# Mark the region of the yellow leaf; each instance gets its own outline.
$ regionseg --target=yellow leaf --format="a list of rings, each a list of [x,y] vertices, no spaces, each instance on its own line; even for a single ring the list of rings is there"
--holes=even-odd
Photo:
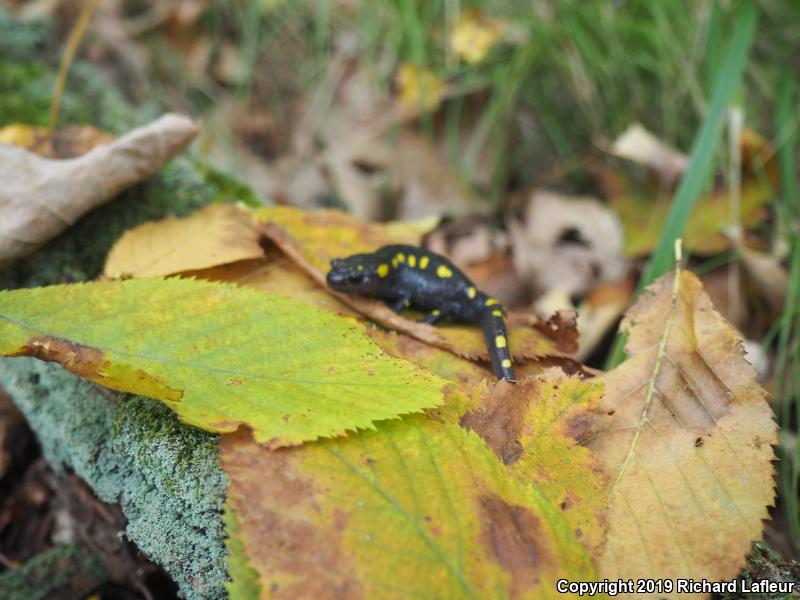
[[[98,146],[108,144],[114,141],[115,137],[90,125],[76,125],[63,128],[51,133],[45,128],[21,124],[11,124],[0,129],[0,143],[12,144],[26,149],[40,156],[59,159],[72,158],[82,155]]]
[[[381,347],[383,351],[392,356],[408,360],[450,381],[464,385],[474,384],[484,380],[494,378],[491,371],[473,362],[425,343],[419,341],[412,337],[399,333],[378,328],[368,328],[367,333],[373,341]]]
[[[736,577],[753,540],[761,538],[762,522],[774,498],[772,443],[777,443],[775,423],[763,389],[756,383],[753,369],[743,356],[742,342],[737,332],[714,310],[696,275],[686,272],[665,275],[643,293],[622,326],[629,335],[626,349],[631,358],[601,378],[606,387],[591,448],[597,453],[611,482],[608,521],[608,541],[598,566],[602,578],[688,578],[718,581]],[[666,594],[636,595],[654,597]]]
[[[651,201],[629,194],[610,198],[610,205],[617,212],[625,230],[623,253],[628,256],[641,256],[652,251],[658,240],[670,207],[671,195],[662,195]],[[685,247],[690,251],[705,255],[713,255],[727,250],[731,244],[724,234],[724,230],[731,223],[729,195],[724,189],[700,197],[687,225],[684,237]],[[758,179],[748,179],[743,182],[740,199],[742,226],[747,229],[761,222],[767,214],[766,207],[771,197],[771,190]]]
[[[502,37],[505,27],[502,21],[488,17],[480,11],[475,9],[469,9],[462,14],[451,30],[449,39],[451,48],[454,54],[461,59],[472,64],[481,62]]]
[[[219,266],[208,269],[184,273],[203,279],[231,283],[256,289],[263,292],[295,299],[320,309],[344,316],[353,317],[359,315],[347,305],[340,301],[302,271],[287,258],[274,251],[267,258],[244,261]]]
[[[410,106],[422,106],[425,110],[430,111],[436,108],[444,97],[446,89],[446,84],[438,78],[432,70],[426,67],[419,67],[410,63],[402,63],[399,68],[396,77],[396,83],[401,103]]]
[[[240,524],[238,536],[258,576],[263,597],[293,598],[346,597],[385,598],[559,598],[555,585],[560,577],[590,581],[595,578],[592,562],[563,506],[554,505],[562,495],[513,475],[476,434],[460,426],[453,408],[446,408],[429,416],[417,415],[398,421],[380,423],[376,430],[271,452],[252,444],[244,435],[224,435],[221,445],[221,463],[230,480],[229,499]],[[564,435],[559,423],[552,423],[551,436]],[[546,427],[550,417],[542,412],[539,426]],[[565,440],[560,446],[554,442],[548,447],[564,449],[572,443]],[[546,469],[555,463],[547,461],[537,466]],[[527,468],[536,466],[533,454]]]
[[[232,262],[263,257],[264,252],[259,243],[261,234],[257,223],[249,213],[231,204],[211,204],[185,218],[168,217],[159,221],[145,223],[126,232],[114,246],[107,257],[103,274],[109,278],[162,276],[203,269]]]
[[[35,144],[37,140],[45,136],[47,130],[44,128],[16,123],[0,128],[0,143],[13,144],[28,149],[32,148]]]
[[[150,396],[165,402],[183,421],[210,431],[229,432],[248,425],[256,441],[277,447],[374,426],[374,422],[435,406],[443,400],[441,390],[446,381],[407,362],[385,356],[357,324],[293,300],[227,285],[175,278],[100,282],[0,292],[0,355],[27,356],[57,362],[75,374],[113,389]]]

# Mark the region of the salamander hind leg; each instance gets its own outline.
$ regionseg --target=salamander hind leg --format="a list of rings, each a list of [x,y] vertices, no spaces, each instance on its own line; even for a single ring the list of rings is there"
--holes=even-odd
[[[432,325],[440,321],[443,317],[442,313],[439,309],[435,309],[417,321],[419,323],[429,324]]]

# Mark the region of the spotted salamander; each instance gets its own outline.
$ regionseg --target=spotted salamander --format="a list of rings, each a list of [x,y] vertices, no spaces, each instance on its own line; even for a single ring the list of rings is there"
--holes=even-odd
[[[486,342],[494,373],[500,379],[515,380],[505,324],[505,312],[499,301],[479,291],[469,279],[446,258],[418,247],[407,245],[387,245],[371,253],[357,254],[346,258],[333,260],[327,278],[328,287],[339,292],[382,298],[395,313],[407,308],[428,312],[421,322],[433,324],[441,320],[480,324]]]

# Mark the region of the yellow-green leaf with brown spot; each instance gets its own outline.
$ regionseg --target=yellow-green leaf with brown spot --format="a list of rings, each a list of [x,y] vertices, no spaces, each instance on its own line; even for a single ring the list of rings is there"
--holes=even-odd
[[[349,598],[558,598],[557,579],[595,580],[590,552],[583,546],[587,535],[576,528],[578,522],[594,533],[602,529],[596,509],[604,497],[590,498],[582,494],[603,488],[588,451],[578,448],[570,429],[587,412],[599,386],[568,379],[573,389],[549,405],[555,412],[535,408],[544,393],[536,382],[523,382],[518,389],[520,404],[497,405],[494,416],[522,414],[535,428],[546,428],[548,444],[533,443],[522,473],[500,459],[474,431],[459,423],[460,410],[474,403],[455,388],[449,390],[447,404],[439,410],[378,424],[376,430],[269,452],[240,434],[223,435],[220,461],[230,480],[228,498],[240,526],[236,535],[257,574],[262,598],[308,599],[326,597]],[[476,400],[491,391],[493,387],[481,383],[474,391]],[[545,484],[538,471],[558,468]],[[561,460],[541,455],[544,448],[561,453]],[[572,487],[579,476],[588,481],[573,491]],[[562,455],[576,452],[574,461]]]
[[[141,394],[162,400],[186,422],[210,431],[232,432],[242,425],[250,427],[256,440],[276,448],[374,426],[374,421],[419,411],[442,402],[442,379],[410,363],[384,355],[356,323],[290,299],[243,288],[188,279],[145,279],[116,282],[101,282],[0,292],[0,355],[33,357],[57,362],[78,375],[117,390]]]

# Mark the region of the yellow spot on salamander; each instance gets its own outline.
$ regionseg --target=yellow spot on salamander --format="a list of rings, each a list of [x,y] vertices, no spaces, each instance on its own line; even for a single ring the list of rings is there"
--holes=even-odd
[[[408,265],[413,268],[416,266],[416,256],[414,255],[409,255],[408,260]]]
[[[398,266],[398,262],[396,258],[393,258],[391,261],[392,266],[393,268],[397,268]]]
[[[437,316],[441,314],[441,312],[439,309],[435,309],[431,311],[431,313],[432,315]]]
[[[501,364],[503,368],[510,368],[512,364],[510,359],[504,359]]]
[[[496,347],[498,348],[502,348],[506,347],[507,343],[505,336],[501,335],[498,335],[495,340]]]
[[[441,278],[447,278],[451,277],[453,273],[452,272],[448,267],[444,265],[440,265],[437,269],[436,274]]]
[[[503,315],[502,311],[500,310],[494,310],[493,312],[492,310],[492,315],[496,317],[502,317]]]
[[[472,286],[468,288],[467,293],[468,297],[471,298],[475,298],[477,292],[476,288]]]
[[[429,263],[429,258],[428,256],[424,256],[420,258],[420,268],[422,269],[426,269]]]
[[[398,253],[396,256],[397,261],[400,263],[404,263],[405,261],[405,255],[402,253]]]
[[[485,304],[486,306],[490,306],[499,304],[499,301],[497,299],[493,298],[489,298],[486,302]]]
[[[363,265],[357,265],[357,271],[362,272],[364,268]]]
[[[389,266],[386,264],[382,264],[377,267],[377,274],[382,278],[387,276],[389,272]]]

